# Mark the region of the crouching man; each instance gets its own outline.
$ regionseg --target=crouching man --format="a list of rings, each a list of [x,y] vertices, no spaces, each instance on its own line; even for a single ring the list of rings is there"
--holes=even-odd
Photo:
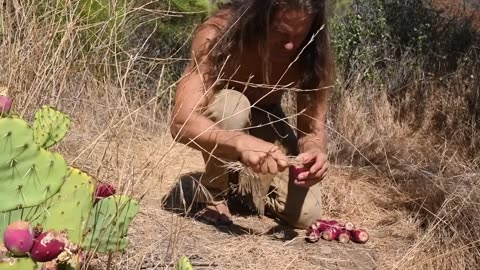
[[[195,196],[196,202],[205,205],[205,218],[216,224],[231,224],[231,215],[227,202],[232,192],[249,198],[260,214],[267,212],[293,227],[304,229],[322,215],[321,194],[321,182],[328,171],[326,121],[328,93],[334,82],[334,65],[326,23],[325,0],[233,0],[223,6],[196,30],[191,47],[191,61],[178,84],[172,116],[171,132],[174,139],[202,152],[205,163],[205,171],[200,180],[204,190]],[[296,127],[291,126],[280,105],[285,91],[295,91],[297,103]],[[294,179],[288,171],[292,161],[302,164],[306,170]],[[239,162],[246,168],[240,173],[227,170],[226,162]]]

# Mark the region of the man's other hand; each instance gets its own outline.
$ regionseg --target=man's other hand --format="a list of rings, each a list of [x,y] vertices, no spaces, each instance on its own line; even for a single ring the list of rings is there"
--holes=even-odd
[[[298,155],[297,159],[303,163],[303,165],[307,170],[304,172],[300,173],[295,181],[295,185],[306,187],[310,187],[318,183],[324,179],[327,171],[329,167],[329,163],[326,154],[322,150],[318,149],[312,149]]]
[[[260,140],[256,140],[245,145],[240,151],[240,162],[245,165],[251,168],[254,172],[259,173],[268,174],[266,173],[274,174],[283,171],[290,165],[286,156],[277,145]]]

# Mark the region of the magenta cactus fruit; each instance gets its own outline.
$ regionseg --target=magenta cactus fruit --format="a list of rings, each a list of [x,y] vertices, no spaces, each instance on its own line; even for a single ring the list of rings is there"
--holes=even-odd
[[[101,183],[96,187],[95,194],[95,198],[96,198],[95,202],[98,202],[100,199],[108,197],[114,195],[116,192],[115,188],[111,185],[107,183]]]
[[[313,225],[308,228],[307,227],[306,236],[307,236],[306,239],[307,241],[313,243],[319,241],[319,240],[321,237],[321,232],[316,227],[314,223]]]
[[[322,232],[326,230],[330,227],[329,221],[320,219],[315,222],[317,223],[315,223],[318,228],[319,231]]]
[[[345,230],[351,231],[355,229],[355,225],[354,224],[350,222],[346,222],[344,225]]]
[[[8,225],[4,233],[4,240],[3,238],[5,248],[14,256],[24,256],[28,254],[33,245],[34,241],[34,234],[33,230],[28,222],[22,221],[17,221]]]
[[[298,175],[309,170],[305,169],[307,168],[296,166],[290,166],[289,168],[291,176],[292,174],[293,179],[298,179]]]
[[[351,231],[351,239],[353,242],[360,243],[365,243],[368,241],[369,237],[368,233],[364,230],[362,229],[359,229]]]
[[[322,237],[324,240],[331,241],[337,238],[341,230],[337,228],[332,226],[333,227],[328,228],[322,232]]]
[[[6,114],[10,111],[12,103],[12,101],[9,97],[1,95],[0,96],[0,115]]]
[[[347,243],[349,242],[351,238],[351,234],[350,231],[346,230],[340,230],[339,234],[337,236],[336,240],[337,240],[342,243]]]
[[[60,233],[55,231],[48,231],[40,234],[35,240],[33,246],[31,250],[30,255],[32,259],[38,262],[45,262],[50,261],[56,258],[64,249],[67,241],[64,236]]]

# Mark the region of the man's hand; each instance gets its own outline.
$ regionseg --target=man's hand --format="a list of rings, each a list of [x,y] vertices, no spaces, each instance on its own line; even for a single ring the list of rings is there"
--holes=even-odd
[[[244,146],[239,149],[240,155],[240,162],[245,165],[253,169],[254,172],[259,173],[267,173],[274,174],[280,171],[284,171],[289,165],[288,159],[278,146],[255,138],[254,140],[247,142],[242,143]]]
[[[299,186],[306,187],[310,187],[318,183],[324,179],[327,171],[329,167],[329,163],[326,154],[320,149],[312,149],[300,154],[297,158],[302,162],[304,167],[309,170],[302,173],[300,173],[294,183]]]

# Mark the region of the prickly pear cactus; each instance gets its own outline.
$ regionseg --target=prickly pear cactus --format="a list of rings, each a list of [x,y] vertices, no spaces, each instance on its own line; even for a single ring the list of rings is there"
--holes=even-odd
[[[34,139],[36,143],[42,147],[47,148],[52,146],[56,144],[62,140],[65,136],[69,130],[71,120],[69,116],[48,106],[44,106],[36,112],[34,121],[33,125],[34,133]]]
[[[91,212],[89,218],[87,228],[88,231],[82,244],[82,247],[89,250],[95,250],[98,252],[110,252],[125,251],[128,245],[128,241],[126,237],[128,229],[130,223],[137,213],[139,209],[138,204],[135,200],[123,195],[114,195],[98,201],[94,208]]]
[[[42,148],[34,142],[32,128],[24,120],[14,117],[0,118],[0,212],[3,212],[20,208],[35,206],[41,203],[55,194],[60,188],[64,181],[67,170],[67,163],[63,157],[59,154],[50,152]]]
[[[189,260],[185,255],[181,256],[177,264],[176,269],[177,270],[193,270],[193,268]]]
[[[59,154],[44,149],[62,140],[68,131],[70,120],[68,116],[49,107],[43,107],[36,115],[34,129],[24,120],[14,114],[0,120],[0,247],[3,240],[3,234],[8,224],[20,220],[29,221],[32,227],[40,226],[44,231],[51,230],[67,233],[68,245],[57,259],[48,263],[63,263],[62,269],[79,269],[83,261],[82,251],[105,252],[125,251],[128,245],[126,236],[129,225],[138,212],[138,202],[124,195],[115,195],[101,199],[95,203],[95,184],[91,176],[77,168],[69,167],[65,159]],[[14,258],[0,250],[0,270],[38,270],[43,267],[41,263],[35,263],[30,257]]]
[[[76,168],[69,168],[65,182],[58,193],[56,194],[44,204],[45,214],[41,223],[45,231],[50,229],[67,232],[69,242],[79,244],[82,238],[84,226],[88,218],[90,212],[93,206],[93,198],[94,186],[92,177]]]
[[[20,257],[16,258],[11,257],[7,258],[4,258],[2,261],[0,257],[0,270],[32,270],[37,269],[37,266],[33,260],[27,257]]]

